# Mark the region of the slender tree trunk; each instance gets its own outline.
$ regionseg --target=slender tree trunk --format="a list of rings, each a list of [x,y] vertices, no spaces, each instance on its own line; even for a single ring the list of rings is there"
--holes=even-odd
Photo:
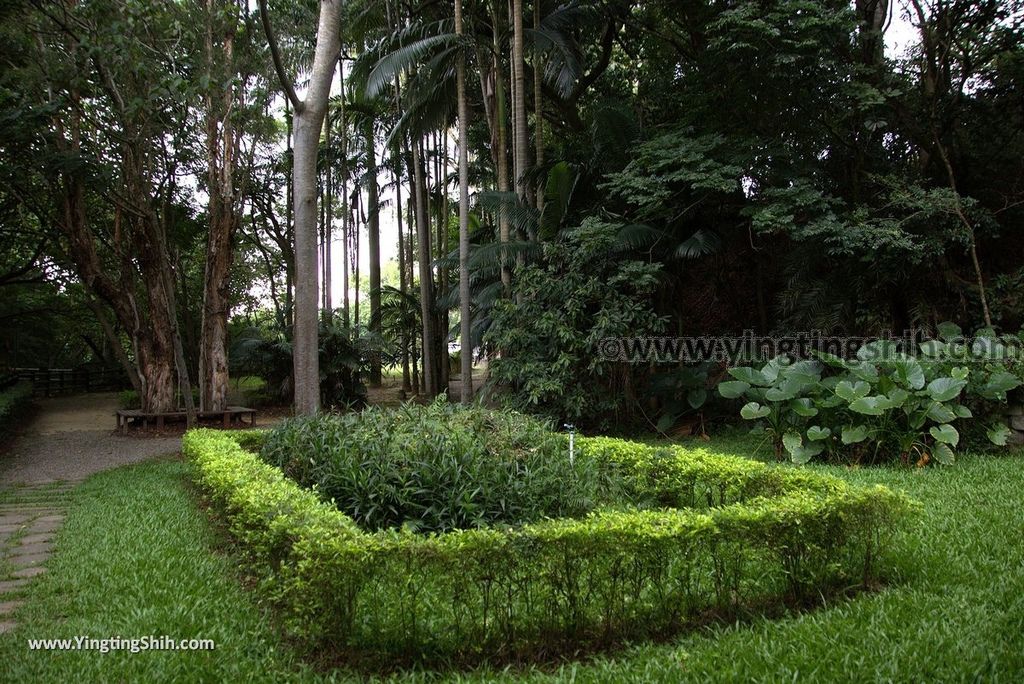
[[[434,168],[437,193],[437,219],[436,251],[437,267],[436,280],[438,297],[448,297],[450,284],[448,271],[440,261],[448,255],[448,245],[449,195],[447,180],[448,170],[448,140],[447,133],[434,135],[435,161]],[[447,308],[435,307],[437,319],[435,331],[437,336],[438,392],[448,393],[450,384],[450,356],[448,352],[448,341],[450,328]]]
[[[535,162],[537,167],[542,166],[544,160],[543,119],[543,107],[542,90],[543,62],[539,52],[534,55],[533,68],[534,73],[533,84],[534,105],[535,113]],[[536,206],[539,211],[543,211],[545,195],[545,180],[539,179],[536,189]],[[533,10],[533,29],[538,32],[540,27],[541,9],[540,0],[535,0]]]
[[[423,393],[430,398],[439,393],[436,356],[433,275],[431,267],[431,230],[426,205],[426,182],[422,156],[422,141],[413,141],[413,157],[416,203],[416,227],[419,250],[419,269],[422,324],[422,362]]]
[[[463,404],[469,404],[473,397],[472,375],[472,352],[469,259],[469,194],[468,171],[468,108],[466,92],[465,57],[464,52],[460,52],[456,65],[457,99],[459,126],[458,124],[459,223],[459,291],[461,351],[460,355],[461,399]],[[460,39],[463,34],[462,0],[455,0],[455,30]]]
[[[361,268],[360,251],[361,234],[359,228],[359,224],[366,225],[366,217],[362,207],[362,196],[361,191],[356,196],[356,207],[358,220],[353,222],[353,269],[355,284],[354,291],[354,322],[357,332],[361,323],[360,306],[360,298],[361,282],[360,272]]]
[[[278,75],[295,110],[295,138],[293,184],[295,221],[295,266],[296,270],[295,319],[293,350],[296,413],[300,415],[316,414],[320,405],[318,322],[316,164],[320,133],[326,112],[330,88],[340,51],[341,0],[320,0],[315,54],[305,100],[299,101],[290,80],[286,76],[270,27],[265,0],[260,0],[260,10]]]
[[[396,216],[398,233],[399,290],[402,296],[406,296],[407,290],[405,247],[403,217],[401,175],[399,170],[401,166],[401,157],[396,144],[393,155],[394,165],[396,170],[393,174],[395,185]],[[410,372],[409,341],[406,329],[402,324],[400,332],[402,378],[402,389],[408,393],[412,389]]]
[[[500,14],[495,10],[491,13],[495,28],[493,40],[495,98],[496,158],[498,192],[509,192],[508,141],[506,124],[507,106],[499,33]],[[510,239],[509,222],[505,211],[498,211],[499,242],[506,245]],[[500,254],[501,278],[506,294],[511,287],[511,272],[507,253]]]
[[[382,374],[380,349],[381,267],[379,211],[379,192],[377,178],[377,167],[373,119],[368,119],[366,126],[367,183],[368,237],[370,290],[369,294],[370,304],[370,322],[369,329],[371,340],[369,383],[371,387],[380,387],[382,383]]]
[[[333,308],[331,287],[332,281],[332,258],[331,251],[333,236],[333,175],[332,171],[334,162],[333,153],[329,158],[325,172],[326,182],[325,192],[324,229],[323,278],[323,308],[325,316],[330,320],[333,316]],[[325,117],[325,140],[328,150],[332,150],[332,123],[329,111]]]
[[[512,63],[513,75],[513,94],[515,166],[514,170],[515,186],[518,194],[525,203],[528,199],[528,185],[525,181],[525,175],[528,165],[528,150],[529,138],[526,115],[524,51],[523,0],[512,0],[513,26],[513,58]]]

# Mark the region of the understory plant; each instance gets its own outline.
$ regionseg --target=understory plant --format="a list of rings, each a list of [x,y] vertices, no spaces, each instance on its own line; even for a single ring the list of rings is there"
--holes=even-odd
[[[551,431],[547,423],[523,414],[454,406],[441,398],[429,405],[408,404],[396,409],[371,407],[361,412],[290,419],[268,434],[261,453],[265,461],[279,467],[299,484],[315,489],[366,530],[401,528],[420,532],[475,528],[497,524],[514,525],[549,517],[578,517],[615,495],[615,480],[602,477],[591,461],[570,459],[565,438]]]
[[[921,343],[918,356],[900,351],[892,340],[878,340],[860,347],[855,358],[847,360],[825,352],[813,351],[814,358],[795,361],[785,356],[774,357],[760,368],[738,367],[728,369],[733,379],[718,384],[722,397],[746,400],[739,414],[771,439],[777,457],[786,454],[795,462],[803,463],[820,456],[830,461],[875,462],[897,458],[904,463],[926,464],[931,461],[952,465],[961,437],[958,427],[975,419],[975,411],[983,411],[989,421],[985,434],[992,443],[1005,445],[1009,430],[992,417],[1009,392],[1022,384],[1019,349],[990,334],[978,334],[971,343],[963,342],[959,330],[947,325],[939,331],[948,338]]]

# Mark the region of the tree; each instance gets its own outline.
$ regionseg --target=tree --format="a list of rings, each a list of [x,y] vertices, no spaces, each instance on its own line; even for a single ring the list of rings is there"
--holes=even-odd
[[[320,401],[320,387],[318,329],[317,183],[316,163],[320,137],[334,73],[340,52],[341,0],[320,0],[315,54],[305,99],[299,100],[290,78],[286,73],[270,22],[265,0],[260,0],[260,12],[278,77],[294,112],[294,139],[293,203],[295,220],[295,315],[294,338],[295,410],[299,415],[309,415],[318,412]]]
[[[473,395],[472,366],[473,347],[471,330],[472,326],[470,291],[469,255],[470,250],[469,231],[468,131],[469,122],[466,89],[466,75],[465,52],[460,52],[457,58],[456,69],[458,108],[458,123],[459,225],[459,291],[461,352],[460,356],[461,392],[461,401],[465,404],[470,403]],[[462,0],[455,0],[455,33],[461,40],[463,33]]]

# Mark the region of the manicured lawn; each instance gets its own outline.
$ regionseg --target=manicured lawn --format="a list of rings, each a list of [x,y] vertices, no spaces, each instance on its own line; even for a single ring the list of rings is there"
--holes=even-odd
[[[880,483],[903,489],[926,505],[904,543],[898,582],[879,593],[828,605],[813,612],[714,627],[682,637],[670,644],[644,645],[588,662],[516,672],[474,672],[449,678],[476,681],[527,679],[538,681],[780,681],[798,678],[815,681],[1020,681],[1024,674],[1024,459],[1018,457],[965,457],[953,468],[914,470],[815,467],[861,483]],[[312,679],[239,583],[233,561],[218,550],[219,543],[185,483],[186,465],[164,460],[96,475],[76,491],[49,575],[33,587],[17,633],[0,636],[0,678],[23,681],[182,679],[191,681]],[[29,653],[26,637],[93,636],[162,634],[216,639],[217,649],[211,653]],[[722,440],[720,449],[742,449],[742,441]],[[431,680],[437,675],[422,673],[406,677]]]
[[[232,560],[216,550],[217,539],[186,486],[184,462],[163,460],[109,471],[91,478],[73,492],[49,572],[30,586],[28,603],[18,614],[19,629],[0,637],[0,680],[24,682],[161,681],[282,681],[300,669],[233,574]],[[213,639],[217,649],[204,652],[164,652],[28,651],[28,638],[61,638],[81,635],[95,638],[157,636]]]

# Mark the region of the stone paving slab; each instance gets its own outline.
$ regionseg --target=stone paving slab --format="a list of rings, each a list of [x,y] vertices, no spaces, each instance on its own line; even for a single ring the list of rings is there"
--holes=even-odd
[[[9,600],[7,601],[0,601],[0,616],[9,616],[22,606],[26,602],[23,600]]]
[[[0,595],[12,593],[19,591],[29,584],[29,579],[14,579],[12,580],[8,580],[0,581]]]
[[[27,544],[22,539],[22,543],[11,547],[8,551],[12,561],[19,557],[29,555],[48,554],[52,552],[53,548],[53,544],[48,542],[42,542]]]
[[[0,514],[0,526],[17,525],[32,519],[33,515],[24,513],[19,514],[9,513]]]
[[[54,538],[54,533],[40,533],[38,534],[28,534],[20,538],[20,544],[23,546],[28,546],[38,544],[49,544]]]
[[[30,566],[37,566],[46,562],[50,556],[50,552],[44,552],[40,553],[11,555],[7,560],[14,566],[20,568]]]
[[[61,526],[61,522],[36,522],[27,528],[29,534],[54,533],[59,530]]]
[[[0,634],[6,633],[12,631],[16,627],[17,623],[13,621],[0,621]]]
[[[35,566],[23,567],[12,572],[10,576],[17,578],[33,578],[45,573],[47,568],[37,565],[33,565]]]

